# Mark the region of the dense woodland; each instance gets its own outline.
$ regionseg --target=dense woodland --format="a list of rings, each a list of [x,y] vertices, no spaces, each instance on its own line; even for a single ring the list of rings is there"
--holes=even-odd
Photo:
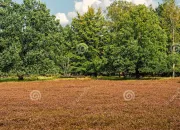
[[[0,0],[0,77],[12,75],[16,75],[22,80],[24,76],[33,75],[53,75],[76,76],[97,76],[101,75],[106,76],[112,76],[121,74],[126,77],[129,76],[139,78],[142,76],[180,76],[180,9],[175,0],[166,0],[155,9],[151,6],[139,5],[123,1],[115,1],[108,7],[106,12],[89,7],[89,11],[81,16],[77,11],[77,16],[73,19],[71,24],[63,27],[53,14],[52,16],[45,4],[35,0],[26,0],[21,4],[16,3],[11,0]]]

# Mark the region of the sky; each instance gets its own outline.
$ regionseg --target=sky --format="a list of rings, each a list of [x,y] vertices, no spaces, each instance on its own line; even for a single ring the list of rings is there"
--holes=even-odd
[[[70,11],[74,10],[75,0],[41,0],[41,2],[46,3],[47,6],[50,10],[51,8],[51,13],[54,14],[56,14],[60,12],[64,13],[68,13]],[[19,3],[22,3],[23,0],[12,0],[17,2]],[[81,0],[76,0],[79,1]]]
[[[76,12],[80,12],[78,13],[83,14],[87,11],[89,5],[90,6],[94,6],[92,7],[97,8],[102,7],[100,8],[104,9],[111,4],[114,0],[41,0],[41,2],[46,3],[48,9],[49,8],[51,10],[51,14],[56,15],[56,18],[61,21],[59,22],[63,25],[66,25],[71,22],[71,19],[75,17],[76,17]],[[143,4],[147,5],[147,6],[151,4],[155,7],[159,4],[157,3],[163,1],[161,0],[124,0],[127,1],[132,2],[136,4]],[[23,0],[12,0],[17,2],[19,3],[22,3]],[[179,2],[180,4],[180,0],[176,0]]]

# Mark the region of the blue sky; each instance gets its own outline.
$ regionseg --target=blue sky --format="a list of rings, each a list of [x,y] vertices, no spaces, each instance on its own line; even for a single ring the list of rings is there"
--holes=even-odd
[[[56,14],[60,12],[62,13],[66,13],[66,14],[71,11],[75,10],[75,1],[83,1],[81,0],[40,0],[45,3],[46,3],[47,7],[52,10],[51,11],[52,14]],[[17,2],[20,3],[24,0],[12,0]],[[162,1],[160,0],[153,0],[156,1]]]
[[[79,12],[80,14],[84,14],[88,9],[89,6],[94,6],[92,7],[97,8],[102,7],[100,8],[105,9],[115,0],[41,0],[41,2],[46,3],[47,7],[51,10],[51,14],[56,15],[56,18],[60,20],[60,22],[62,25],[66,25],[70,23],[73,17],[76,17],[76,12]],[[155,6],[153,7],[156,7],[158,2],[162,2],[162,0],[127,0],[125,1],[130,1],[136,4],[143,4],[147,5],[147,6],[151,4]],[[23,0],[12,0],[17,2],[19,3],[22,3]],[[178,4],[179,2],[180,4],[180,0],[176,0]]]
[[[47,6],[50,10],[51,8],[51,13],[54,14],[58,13],[59,12],[68,13],[70,11],[74,10],[74,6],[75,2],[74,0],[40,0],[45,3],[46,3]],[[20,3],[24,0],[12,0],[17,2]]]

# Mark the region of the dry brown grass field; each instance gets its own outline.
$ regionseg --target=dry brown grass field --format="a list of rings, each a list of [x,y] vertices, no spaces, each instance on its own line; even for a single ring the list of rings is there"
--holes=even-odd
[[[152,80],[132,80],[120,81],[98,80],[59,80],[45,81],[23,82],[6,82],[0,83],[0,130],[180,130],[180,88],[180,78],[174,79]]]

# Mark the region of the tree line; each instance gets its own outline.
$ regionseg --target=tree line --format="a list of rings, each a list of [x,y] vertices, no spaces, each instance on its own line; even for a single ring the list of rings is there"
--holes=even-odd
[[[129,76],[139,78],[142,76],[178,76],[180,72],[180,9],[175,0],[166,0],[155,9],[151,6],[147,7],[144,5],[136,5],[132,3],[124,1],[114,1],[107,9],[107,13],[102,13],[101,9],[96,9],[89,7],[88,12],[82,15],[77,12],[77,17],[73,18],[71,24],[63,27],[53,14],[52,16],[45,4],[35,0],[24,0],[22,4],[19,4],[10,0],[0,0],[0,76],[16,75],[22,80],[27,75],[55,75],[60,74],[66,76],[75,75],[94,76],[103,75],[107,76],[120,75],[120,71],[124,77]]]

